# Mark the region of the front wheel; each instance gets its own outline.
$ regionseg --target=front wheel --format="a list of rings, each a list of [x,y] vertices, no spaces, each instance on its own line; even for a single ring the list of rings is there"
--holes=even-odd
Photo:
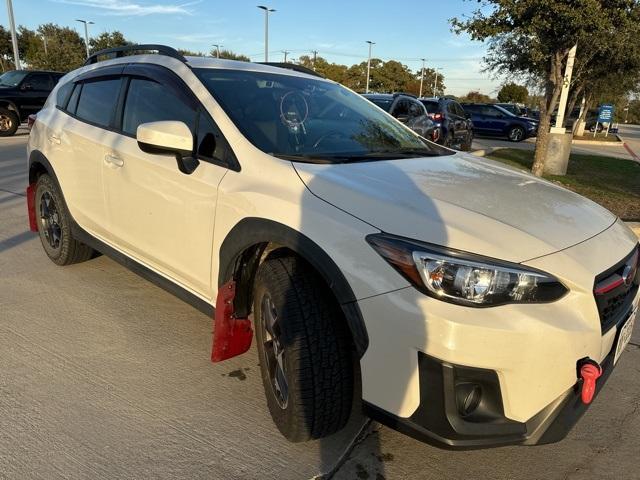
[[[90,259],[94,252],[92,248],[76,240],[71,233],[71,217],[67,210],[61,193],[49,175],[44,174],[39,177],[36,185],[35,200],[36,217],[38,221],[38,231],[42,245],[48,257],[55,263],[59,265],[67,265],[84,261]]]
[[[523,128],[518,126],[514,126],[509,130],[508,135],[508,139],[513,142],[519,142],[523,140],[524,140],[525,133]]]
[[[353,365],[348,331],[340,307],[328,288],[309,264],[295,256],[279,256],[267,259],[259,268],[254,289],[254,319],[262,378],[268,407],[275,424],[282,434],[290,441],[297,442],[321,438],[340,430],[346,423],[351,412],[353,392]]]

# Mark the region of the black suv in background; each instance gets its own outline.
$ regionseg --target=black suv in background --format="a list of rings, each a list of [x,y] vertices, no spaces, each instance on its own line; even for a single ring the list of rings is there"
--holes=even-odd
[[[429,116],[434,122],[440,126],[442,133],[439,143],[449,147],[467,151],[471,149],[474,134],[472,123],[467,114],[459,103],[455,99],[444,97],[437,98],[420,98],[420,100],[425,107]]]
[[[441,136],[441,132],[439,126],[429,117],[425,108],[413,95],[401,93],[385,94],[374,93],[369,93],[362,96],[367,99],[409,127],[421,136],[434,142],[438,142]]]
[[[21,122],[25,121],[29,115],[38,112],[44,104],[49,94],[64,73],[44,71],[32,71],[21,70],[4,72],[0,77],[0,136],[11,136],[16,132]]]
[[[474,130],[477,135],[505,137],[514,142],[518,142],[537,135],[538,121],[524,117],[520,117],[513,114],[501,107],[493,104],[468,104],[464,103],[463,107],[467,113],[471,115]]]

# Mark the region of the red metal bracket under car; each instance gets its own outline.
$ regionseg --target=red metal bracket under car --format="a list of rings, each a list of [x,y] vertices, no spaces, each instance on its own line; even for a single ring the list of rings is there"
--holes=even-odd
[[[244,318],[236,318],[233,301],[235,297],[236,287],[235,281],[231,281],[221,286],[218,292],[216,303],[214,319],[214,326],[212,352],[211,362],[219,362],[241,354],[247,351],[250,347],[253,336],[253,332],[250,319]]]
[[[36,185],[37,184],[33,183],[28,186],[26,190],[27,204],[29,223],[30,230],[33,232],[37,232],[38,230],[36,215],[35,206],[35,197]]]

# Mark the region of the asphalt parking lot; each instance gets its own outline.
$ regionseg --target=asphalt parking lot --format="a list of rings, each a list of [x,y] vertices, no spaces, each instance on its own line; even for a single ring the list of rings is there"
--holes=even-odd
[[[611,145],[600,145],[574,144],[572,147],[572,152],[577,154],[609,156],[619,158],[640,161],[640,126],[636,125],[619,125],[619,136],[623,141],[619,143],[615,143]],[[486,152],[498,148],[512,148],[534,150],[536,137],[527,139],[521,142],[515,143],[504,139],[487,137],[475,137],[472,146],[472,151],[482,150]]]
[[[26,184],[25,134],[0,140],[0,478],[15,479],[153,478],[216,479],[307,479],[329,474],[341,479],[640,479],[640,331],[639,327],[608,383],[580,423],[562,443],[540,447],[514,447],[466,452],[451,452],[430,447],[367,420],[355,412],[346,430],[322,441],[290,445],[281,437],[269,418],[263,394],[255,348],[243,356],[218,364],[210,363],[211,319],[103,256],[79,265],[61,268],[48,261],[36,236],[28,231],[24,191]]]

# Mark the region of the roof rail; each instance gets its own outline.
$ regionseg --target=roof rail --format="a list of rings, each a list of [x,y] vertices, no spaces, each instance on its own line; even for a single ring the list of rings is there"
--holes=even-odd
[[[105,49],[99,51],[89,56],[83,65],[90,65],[98,62],[98,57],[103,56],[110,56],[113,58],[123,57],[125,53],[130,52],[157,51],[158,54],[168,56],[179,60],[184,63],[188,63],[186,59],[183,55],[173,48],[168,46],[156,44],[137,44],[133,45],[130,45]]]
[[[287,69],[311,75],[322,78],[326,78],[324,76],[313,70],[298,64],[278,62],[256,62],[264,65],[270,66]]]
[[[419,98],[415,95],[407,92],[393,92],[393,95],[394,97],[402,95],[402,96],[406,96],[414,98]]]

